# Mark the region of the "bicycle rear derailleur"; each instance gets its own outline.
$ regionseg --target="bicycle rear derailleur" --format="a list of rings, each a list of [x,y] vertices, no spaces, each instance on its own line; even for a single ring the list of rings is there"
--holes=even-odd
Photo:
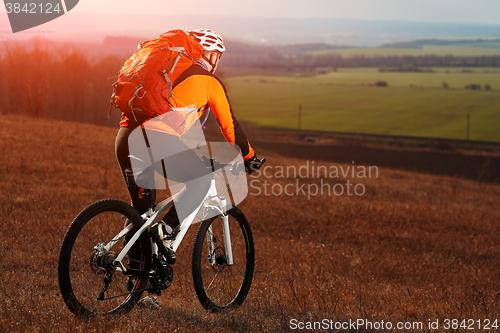
[[[109,284],[112,282],[113,274],[115,270],[115,266],[114,261],[117,257],[116,252],[104,250],[104,244],[100,243],[94,247],[94,250],[90,258],[90,267],[96,274],[100,272],[105,274],[103,281],[104,285],[102,289],[97,298],[99,300],[105,300],[105,294],[109,288]]]

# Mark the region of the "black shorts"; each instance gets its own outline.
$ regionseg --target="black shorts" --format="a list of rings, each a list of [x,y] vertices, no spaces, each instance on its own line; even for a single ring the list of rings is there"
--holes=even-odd
[[[181,221],[196,209],[201,204],[207,193],[210,186],[211,174],[196,153],[176,136],[169,134],[150,130],[146,131],[142,130],[146,135],[148,142],[156,142],[155,147],[154,155],[158,156],[162,156],[162,158],[149,166],[149,170],[144,173],[151,177],[155,176],[153,170],[162,175],[166,174],[167,178],[176,182],[183,183],[187,186],[183,194],[176,199],[175,207],[177,211],[178,219]],[[139,127],[137,126],[121,127],[118,132],[115,143],[115,151],[117,159],[132,200],[132,204],[142,215],[154,203],[156,195],[154,185],[150,190],[150,196],[140,195],[140,183],[137,187],[127,182],[127,175],[132,169],[129,147],[129,137],[133,130]],[[154,183],[153,179],[150,183]]]

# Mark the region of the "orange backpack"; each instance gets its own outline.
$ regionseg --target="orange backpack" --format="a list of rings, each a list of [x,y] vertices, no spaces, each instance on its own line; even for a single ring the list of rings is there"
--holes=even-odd
[[[161,35],[157,38],[139,45],[138,49],[125,63],[119,73],[118,81],[113,84],[114,89],[111,98],[111,106],[115,106],[124,114],[132,114],[135,118],[135,112],[151,117],[155,117],[170,110],[169,102],[172,95],[172,85],[177,77],[184,71],[199,60],[203,50],[201,45],[182,30],[172,30]]]

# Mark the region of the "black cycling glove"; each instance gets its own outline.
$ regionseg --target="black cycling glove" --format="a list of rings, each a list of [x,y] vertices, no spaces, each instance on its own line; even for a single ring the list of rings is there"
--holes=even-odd
[[[252,174],[254,172],[258,171],[262,166],[265,163],[266,159],[261,159],[263,160],[258,159],[256,155],[254,153],[254,156],[252,158],[244,160],[244,163],[246,171],[248,174]]]

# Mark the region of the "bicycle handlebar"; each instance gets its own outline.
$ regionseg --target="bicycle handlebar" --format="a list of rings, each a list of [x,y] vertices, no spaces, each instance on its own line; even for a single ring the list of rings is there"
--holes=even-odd
[[[203,155],[202,158],[203,162],[207,168],[211,170],[211,171],[215,171],[226,167],[232,167],[228,170],[233,174],[237,176],[239,172],[245,172],[245,167],[243,162],[223,163],[221,163],[214,159]]]

